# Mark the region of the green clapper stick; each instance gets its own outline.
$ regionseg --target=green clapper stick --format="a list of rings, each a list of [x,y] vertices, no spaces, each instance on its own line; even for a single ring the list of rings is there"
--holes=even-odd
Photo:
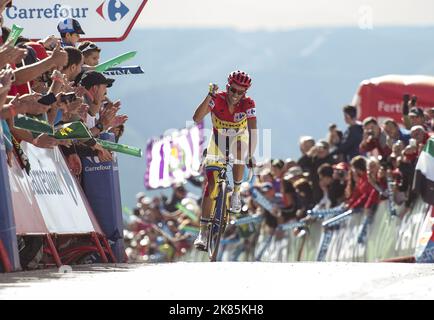
[[[122,144],[120,144],[104,140],[98,139],[96,139],[98,143],[102,145],[102,147],[110,151],[118,152],[137,157],[142,157],[142,150],[139,148]]]
[[[11,31],[6,41],[7,44],[10,40],[11,41],[9,45],[14,46],[19,37],[24,29],[24,28],[19,26],[15,24],[13,24]]]
[[[103,72],[110,68],[111,68],[124,62],[132,58],[136,55],[137,51],[131,51],[118,56],[110,60],[100,64],[95,67],[95,71],[99,72]]]
[[[14,118],[14,127],[21,129],[27,130],[36,133],[41,133],[54,134],[54,132],[53,128],[48,122],[37,119],[22,115],[18,115],[18,116]]]
[[[56,130],[53,137],[59,140],[82,139],[87,139],[87,140],[92,138],[92,136],[87,127],[80,121],[74,121],[76,122],[67,123],[60,126],[56,127]]]

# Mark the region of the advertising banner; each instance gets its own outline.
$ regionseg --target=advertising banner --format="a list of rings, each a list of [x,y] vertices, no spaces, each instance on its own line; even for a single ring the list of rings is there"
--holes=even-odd
[[[68,234],[75,233],[86,233],[95,232],[95,229],[90,218],[86,205],[81,196],[79,188],[80,188],[75,179],[71,174],[58,148],[50,149],[39,148],[27,143],[22,143],[23,150],[27,155],[31,164],[31,168],[29,182],[48,230],[52,233]]]
[[[88,199],[90,205],[101,227],[109,242],[118,261],[123,261],[124,256],[123,233],[122,208],[121,202],[119,172],[116,154],[113,154],[114,160],[111,162],[100,162],[98,156],[82,158],[83,175],[82,182],[84,191]],[[114,141],[114,135],[106,133],[101,135],[101,139]]]
[[[147,2],[147,0],[51,0],[41,1],[13,0],[12,6],[6,9],[3,15],[5,21],[4,25],[10,27],[14,24],[24,28],[23,35],[28,38],[35,39],[40,39],[50,35],[60,36],[57,27],[58,23],[68,18],[72,18],[77,20],[85,34],[80,37],[84,40],[99,41],[121,41],[125,39],[133,27],[142,10]]]
[[[353,99],[353,104],[358,107],[358,119],[362,120],[369,116],[377,117],[380,121],[387,118],[393,119],[399,123],[403,124],[402,113],[402,108],[403,96],[405,93],[417,96],[417,102],[416,106],[423,108],[431,108],[434,104],[434,77],[426,76],[416,76],[387,75],[362,81]]]
[[[16,228],[13,213],[10,188],[7,168],[5,147],[4,143],[2,126],[0,124],[0,237],[7,252],[13,269],[17,271],[20,267],[16,234]],[[0,271],[3,267],[0,262]]]
[[[201,143],[203,142],[203,122],[190,128],[174,131],[171,135],[167,135],[158,139],[152,139],[147,146],[147,167],[145,177],[145,188],[152,189],[170,187],[173,183],[183,181],[193,175],[197,175],[200,167],[202,155]]]
[[[431,214],[427,214],[420,234],[416,248],[416,252],[415,256],[416,258],[416,262],[421,263],[434,263],[434,207],[430,207]]]
[[[41,234],[47,234],[49,232],[46,226],[36,198],[31,186],[30,178],[20,166],[17,159],[14,157],[12,161],[12,167],[9,168],[9,177],[12,199],[14,214],[16,225],[16,231],[18,235]]]

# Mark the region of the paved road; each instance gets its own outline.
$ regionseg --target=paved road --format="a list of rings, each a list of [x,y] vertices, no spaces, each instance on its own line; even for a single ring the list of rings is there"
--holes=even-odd
[[[6,274],[0,274],[0,299],[159,299],[164,300],[193,299],[249,299],[430,299],[434,299],[434,264],[353,263],[175,263],[170,264],[129,264],[82,266],[73,266],[70,273],[59,273],[57,269]],[[198,290],[198,283],[214,274],[216,290],[203,295],[204,290]]]

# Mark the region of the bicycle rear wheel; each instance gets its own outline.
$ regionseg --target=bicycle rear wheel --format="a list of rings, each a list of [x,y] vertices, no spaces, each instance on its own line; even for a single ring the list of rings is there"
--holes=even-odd
[[[226,221],[227,209],[226,202],[227,192],[226,183],[222,183],[217,197],[214,212],[209,228],[208,246],[208,250],[209,258],[211,262],[215,262],[217,258],[220,242],[221,237],[225,230],[226,225]]]

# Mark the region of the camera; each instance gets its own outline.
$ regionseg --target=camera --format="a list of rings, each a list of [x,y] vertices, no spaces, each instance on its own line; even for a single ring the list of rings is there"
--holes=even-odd
[[[60,100],[63,103],[67,103],[67,102],[71,103],[73,101],[77,98],[75,92],[69,92],[71,93],[62,94]]]
[[[411,99],[411,102],[410,103],[412,107],[416,106],[417,100],[417,96],[413,95]]]
[[[53,93],[49,93],[49,94],[42,96],[38,101],[38,103],[45,105],[50,105],[56,102],[57,101],[55,95]]]

